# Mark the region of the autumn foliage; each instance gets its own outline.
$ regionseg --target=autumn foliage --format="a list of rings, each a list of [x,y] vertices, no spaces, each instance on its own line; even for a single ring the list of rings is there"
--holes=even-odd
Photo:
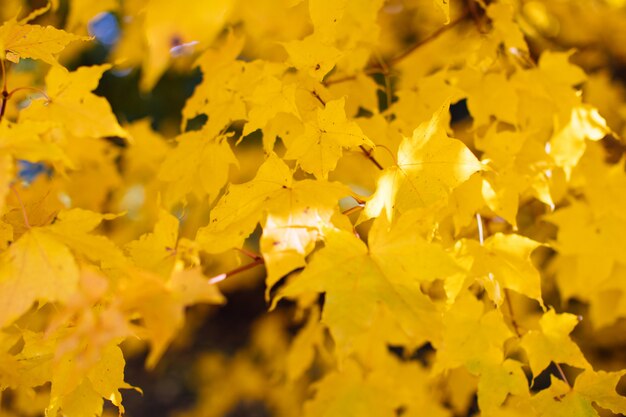
[[[622,0],[537,1],[533,0],[67,0],[37,1],[3,0],[0,6],[1,109],[0,128],[0,416],[94,416],[123,414],[129,397],[134,405],[127,415],[143,416],[142,394],[170,365],[183,373],[164,392],[190,390],[193,400],[158,411],[159,415],[316,417],[605,416],[626,412],[621,379],[626,372],[626,175],[624,161],[626,122],[626,3]],[[205,330],[221,320],[237,324],[238,311],[224,312],[241,291],[250,291],[263,307],[251,326],[221,325],[219,332]],[[141,103],[159,103],[135,113],[133,91]],[[173,101],[153,102],[168,87]],[[224,342],[235,333],[244,343]]]

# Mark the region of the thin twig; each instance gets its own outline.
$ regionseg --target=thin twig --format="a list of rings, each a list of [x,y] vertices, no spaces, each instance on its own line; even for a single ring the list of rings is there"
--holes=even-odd
[[[326,102],[323,100],[315,90],[314,89],[311,93],[323,106],[326,106]]]
[[[384,169],[380,163],[372,156],[372,151],[374,150],[367,150],[364,145],[359,145],[359,147],[369,160],[380,170],[384,170]]]
[[[2,91],[7,91],[7,74],[5,62],[4,60],[0,60],[0,67],[1,73],[3,80],[3,87]]]
[[[572,386],[568,380],[563,370],[559,364],[555,362],[553,362],[559,374],[559,375],[564,382],[572,388]]]
[[[211,284],[215,284],[224,280],[232,276],[242,272],[246,271],[264,263],[264,258],[259,258],[261,259],[257,259],[250,263],[239,267],[227,272],[213,277],[207,281]]]
[[[355,195],[350,195],[357,203],[357,204],[361,205],[365,205],[366,203],[366,201]]]
[[[521,332],[518,324],[515,318],[512,305],[510,298],[510,292],[508,288],[504,288],[505,296],[505,301],[507,305],[509,312],[511,323],[518,338],[521,337]]]
[[[2,74],[3,80],[3,86],[2,90],[1,95],[2,102],[0,106],[0,121],[2,120],[6,111],[7,104],[9,96],[7,89],[7,74],[6,65],[4,60],[0,59],[0,66]]]
[[[419,41],[414,44],[409,48],[400,54],[391,59],[387,64],[390,66],[394,66],[401,61],[418,49],[430,43],[438,38],[443,34],[455,27],[465,20],[472,14],[468,10],[464,10],[466,11],[458,17],[447,25],[443,26],[437,30],[427,37]]]
[[[18,202],[22,212],[24,222],[27,228],[30,229],[31,227],[25,207],[19,193],[15,188],[16,187],[12,184],[11,183],[10,188],[11,190],[15,196]]]
[[[41,89],[34,87],[26,86],[22,86],[24,87],[19,87],[14,89],[9,92],[8,93],[7,99],[10,99],[12,95],[20,91],[28,90],[36,92],[41,94],[45,97],[47,101],[50,101],[50,97],[48,96],[46,92]]]
[[[262,259],[262,255],[259,254],[249,250],[245,248],[234,248],[238,251],[254,260]]]
[[[342,214],[347,215],[349,215],[355,212],[362,210],[364,207],[365,206],[361,204],[357,204],[357,205],[343,211],[342,210]]]
[[[332,79],[326,80],[322,83],[326,86],[330,86],[331,85],[355,80],[357,78],[357,74],[348,75]],[[382,68],[376,67],[366,67],[361,73],[366,75],[383,74],[388,74]]]

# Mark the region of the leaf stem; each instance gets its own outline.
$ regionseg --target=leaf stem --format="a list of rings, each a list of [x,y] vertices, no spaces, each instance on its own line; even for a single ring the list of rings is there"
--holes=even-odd
[[[227,272],[213,277],[207,281],[211,284],[215,284],[224,280],[232,276],[242,272],[246,271],[264,263],[264,258],[259,258],[248,264],[244,265]]]
[[[371,150],[367,150],[364,145],[359,145],[359,147],[369,160],[380,170],[384,170],[384,169],[380,163],[372,156],[372,153],[373,149]]]
[[[0,106],[0,121],[2,120],[6,111],[7,101],[8,103],[9,95],[7,89],[7,74],[6,65],[4,60],[0,59],[0,67],[2,75],[3,81],[3,86],[2,90],[1,95],[2,102]]]
[[[249,250],[245,248],[235,248],[236,250],[245,255],[249,257],[254,260],[262,259],[262,255],[259,254]]]
[[[8,93],[7,99],[11,98],[12,95],[20,91],[28,90],[33,91],[39,93],[44,96],[46,100],[50,101],[50,98],[44,90],[34,87],[26,86],[22,86],[24,87],[18,87],[14,89],[9,92]]]
[[[358,204],[343,211],[342,210],[342,214],[347,215],[349,215],[353,213],[363,209],[364,207],[364,205],[362,204]]]
[[[7,74],[6,70],[5,61],[4,60],[0,60],[0,67],[1,73],[3,80],[3,87],[2,91],[7,91]]]
[[[518,338],[521,337],[521,332],[518,324],[515,318],[513,309],[512,304],[510,298],[510,292],[508,288],[504,288],[505,297],[505,301],[507,305],[509,312],[511,323]]]
[[[561,379],[571,388],[572,388],[572,386],[570,382],[568,380],[563,370],[559,364],[555,362],[553,362],[556,368]]]
[[[10,187],[11,190],[15,196],[18,202],[22,212],[24,222],[27,228],[30,229],[31,227],[26,210],[20,195],[13,184],[11,184]]]

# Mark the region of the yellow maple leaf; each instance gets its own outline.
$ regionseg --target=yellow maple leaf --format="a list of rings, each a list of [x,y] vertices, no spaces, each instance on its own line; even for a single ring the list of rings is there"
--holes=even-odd
[[[590,369],[586,369],[583,373],[578,376],[575,382],[574,389],[577,393],[586,398],[588,401],[596,403],[599,407],[609,410],[616,414],[626,414],[626,397],[616,394],[615,389],[622,376],[626,374],[624,370],[616,372],[594,371]]]
[[[60,125],[72,134],[78,137],[90,137],[97,138],[109,136],[117,136],[125,138],[129,136],[118,123],[107,100],[92,93],[97,87],[102,74],[112,66],[107,64],[89,67],[81,67],[71,73],[59,66],[52,67],[46,77],[47,97],[32,102],[30,106],[20,113],[20,120],[31,120],[46,121]]]
[[[306,404],[303,415],[307,417],[324,416],[333,417],[346,416],[355,416],[372,417],[388,415],[393,415],[397,406],[391,391],[384,390],[381,386],[363,377],[362,372],[354,362],[349,362],[341,371],[329,373],[315,386],[316,392],[314,399]]]
[[[342,55],[341,51],[331,45],[325,43],[316,36],[312,35],[300,40],[295,40],[282,44],[289,55],[291,64],[297,69],[304,72],[317,81],[321,81],[335,66]]]
[[[489,416],[498,411],[499,407],[504,403],[509,394],[526,398],[529,398],[529,386],[524,372],[522,368],[523,364],[512,359],[504,359],[503,363],[485,367],[481,372],[477,394],[479,407],[482,413]]]
[[[323,227],[331,224],[331,218],[337,209],[339,199],[352,194],[345,185],[320,180],[316,181],[312,180],[294,181],[289,167],[273,153],[261,167],[253,180],[243,184],[231,185],[225,195],[218,203],[212,211],[209,225],[199,229],[196,239],[203,250],[212,253],[219,253],[235,247],[241,247],[245,239],[260,222],[264,229],[261,241],[261,247],[268,271],[268,290],[283,275],[304,264],[304,257],[313,249]]]
[[[572,366],[583,368],[589,368],[590,366],[578,347],[569,337],[569,334],[574,328],[578,322],[578,318],[574,315],[566,313],[558,314],[553,310],[550,310],[539,319],[540,330],[532,330],[525,334],[521,341],[521,346],[525,349],[530,363],[530,367],[534,377],[536,377],[553,361],[556,363],[565,363]]]
[[[76,262],[68,247],[61,243],[47,232],[46,228],[33,227],[12,244],[0,259],[0,303],[3,307],[0,311],[0,325],[4,327],[29,309],[35,301],[64,301],[75,292],[78,283],[79,273]]]
[[[168,66],[172,57],[176,56],[178,52],[175,48],[183,48],[187,45],[191,46],[198,43],[205,45],[212,42],[221,29],[232,7],[232,0],[212,0],[208,1],[198,0],[188,1],[184,7],[179,7],[168,0],[153,0],[145,7],[145,15],[144,30],[147,42],[147,54],[143,51],[144,59],[143,72],[141,82],[141,86],[144,91],[148,90],[154,86]]]
[[[229,144],[226,136],[212,137],[210,132],[204,130],[188,132],[177,137],[178,146],[168,154],[162,164],[158,175],[158,179],[167,183],[166,192],[164,196],[164,202],[167,207],[185,199],[188,194],[192,193],[198,198],[208,197],[209,201],[214,201],[220,190],[225,184],[228,178],[228,170],[231,165],[238,165],[237,160]]]
[[[18,123],[12,123],[3,119],[0,123],[0,152],[7,153],[18,159],[22,159],[34,162],[48,161],[49,162],[61,162],[64,166],[73,167],[72,163],[60,145],[49,140],[45,136],[53,127],[52,123],[45,121],[25,121]]]
[[[413,132],[413,136],[402,141],[398,152],[397,165],[385,169],[378,181],[377,189],[367,203],[364,214],[369,218],[378,216],[385,208],[387,217],[391,219],[398,212],[403,212],[415,207],[425,207],[446,200],[453,189],[468,179],[474,173],[483,169],[481,164],[471,151],[460,141],[448,137],[442,124],[443,114],[448,111],[447,103],[435,113],[429,121],[422,124]]]
[[[443,322],[443,337],[440,346],[438,343],[437,359],[432,372],[437,373],[464,365],[471,374],[480,374],[487,371],[494,365],[500,366],[504,358],[504,342],[514,335],[506,325],[499,310],[486,311],[483,303],[470,294],[458,298],[448,311],[444,313]]]
[[[373,143],[366,137],[356,123],[347,119],[345,113],[345,99],[341,98],[327,103],[323,109],[317,109],[317,119],[305,124],[305,130],[303,134],[288,141],[285,159],[296,159],[302,169],[313,174],[318,178],[328,178],[328,173],[336,168],[337,161],[342,157],[342,148],[353,148],[365,145],[373,148]]]
[[[142,235],[139,239],[129,243],[124,247],[136,265],[166,277],[170,275],[176,259],[175,255],[178,237],[179,222],[177,218],[162,208],[159,212],[159,217],[153,232]]]
[[[420,290],[420,283],[442,277],[446,274],[457,272],[459,268],[438,245],[428,243],[417,234],[405,232],[407,225],[402,223],[395,229],[389,229],[383,217],[370,235],[369,247],[351,232],[334,229],[325,230],[325,247],[316,254],[301,274],[291,280],[280,292],[278,298],[287,297],[293,298],[309,292],[322,292],[326,293],[322,320],[329,328],[337,346],[341,358],[354,349],[353,343],[356,338],[369,330],[380,305],[389,310],[395,320],[415,344],[425,340],[433,341],[439,339],[440,314],[436,307]]]
[[[44,27],[37,25],[24,24],[13,19],[5,22],[0,27],[0,58],[9,60],[16,63],[22,58],[27,58],[38,59],[55,66],[59,65],[55,56],[63,50],[69,43],[79,40],[91,40],[91,37],[80,36],[68,33],[62,30],[49,26]]]
[[[504,299],[503,288],[509,288],[536,300],[542,305],[540,274],[530,260],[530,254],[542,244],[521,235],[496,233],[485,240],[483,245],[473,240],[463,240],[464,251],[474,259],[470,274],[481,279],[485,288],[494,302],[500,306]]]
[[[75,208],[68,210],[62,211],[57,215],[54,223],[46,227],[46,231],[69,247],[77,255],[83,256],[92,262],[97,262],[104,268],[109,268],[114,267],[121,268],[127,266],[128,262],[120,249],[110,240],[106,237],[90,233],[104,220],[111,220],[119,216],[116,215],[97,213],[87,210]]]
[[[615,414],[626,414],[626,398],[615,392],[616,385],[625,372],[621,371],[616,372],[594,371],[586,368],[577,378],[572,388],[566,382],[559,380],[552,376],[551,381],[551,386],[547,389],[540,392],[530,400],[533,407],[541,417],[561,416],[584,417],[592,416],[596,417],[600,415],[592,405],[594,403],[599,407],[610,411]]]
[[[125,361],[121,350],[117,345],[112,343],[103,350],[98,361],[85,368],[73,361],[71,355],[65,355],[53,368],[50,403],[45,413],[52,417],[56,416],[60,408],[66,414],[76,411],[83,413],[87,411],[94,411],[98,414],[102,412],[103,397],[112,402],[123,414],[122,397],[119,389],[129,389],[133,387],[124,381],[124,372]]]
[[[122,309],[132,316],[139,315],[142,319],[142,325],[134,327],[137,334],[151,343],[151,350],[146,360],[146,366],[151,369],[155,366],[176,334],[183,327],[185,308],[189,305],[204,302],[216,304],[223,304],[225,300],[217,288],[204,276],[199,268],[188,270],[175,268],[170,277],[165,278],[140,270],[129,270],[122,291]]]

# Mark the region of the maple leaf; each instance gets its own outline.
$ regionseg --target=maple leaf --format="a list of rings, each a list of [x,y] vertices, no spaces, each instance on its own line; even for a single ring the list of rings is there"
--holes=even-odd
[[[3,254],[0,269],[0,283],[2,303],[5,307],[0,312],[0,322],[4,325],[12,321],[27,310],[36,301],[65,301],[76,291],[79,277],[79,271],[74,254],[83,256],[94,262],[99,262],[104,266],[119,266],[125,264],[125,258],[119,249],[105,237],[89,234],[103,219],[116,217],[103,215],[79,209],[74,209],[57,214],[57,223],[47,226],[30,228]]]
[[[60,162],[64,165],[70,167],[74,166],[67,155],[63,150],[60,145],[44,137],[46,133],[50,131],[53,125],[46,121],[27,121],[19,123],[14,123],[4,120],[0,124],[0,152],[6,153],[11,155],[15,158],[36,162],[44,161],[51,162]]]
[[[302,135],[288,141],[285,159],[296,159],[302,169],[313,174],[318,178],[328,178],[328,173],[334,169],[342,154],[342,148],[352,148],[365,145],[371,147],[375,145],[366,137],[355,122],[347,120],[345,113],[345,102],[344,98],[328,102],[323,109],[317,109],[317,119],[305,124],[305,129]]]
[[[80,36],[68,33],[62,30],[49,26],[44,27],[37,25],[23,24],[14,19],[4,22],[0,28],[0,58],[9,60],[13,62],[18,63],[20,59],[27,58],[38,59],[55,66],[59,65],[55,56],[59,53],[69,44],[74,41],[82,40],[84,41],[93,39],[90,37]]]
[[[60,125],[72,134],[79,137],[84,136],[96,138],[110,136],[128,137],[127,134],[118,123],[107,100],[92,93],[97,87],[102,74],[112,66],[110,64],[88,67],[81,67],[71,73],[59,66],[52,67],[46,77],[47,98],[33,101],[30,106],[20,113],[20,120],[31,120],[46,121]]]
[[[389,224],[379,219],[370,235],[369,247],[350,232],[333,229],[325,230],[325,247],[316,254],[301,274],[292,280],[281,290],[278,298],[295,297],[307,292],[325,292],[325,299],[322,320],[329,328],[336,342],[341,356],[346,356],[353,348],[352,343],[356,337],[369,330],[379,305],[387,308],[409,337],[417,343],[427,340],[431,341],[439,339],[440,314],[435,305],[420,291],[420,283],[443,277],[461,270],[437,244],[427,242],[417,234],[406,233],[407,224],[401,224],[395,229],[387,230]]]
[[[142,326],[136,329],[138,334],[151,342],[152,348],[146,360],[146,366],[151,369],[155,366],[167,347],[184,324],[184,313],[187,306],[202,302],[216,304],[223,304],[225,299],[216,287],[210,283],[198,268],[186,270],[179,267],[174,269],[169,277],[165,281],[162,277],[140,270],[129,270],[129,277],[123,289],[122,304],[122,309],[132,315],[139,314],[143,321]]]
[[[198,230],[196,240],[202,249],[211,253],[218,253],[233,248],[242,246],[243,242],[260,221],[264,230],[261,244],[264,258],[269,271],[268,280],[268,290],[284,274],[304,264],[304,258],[313,248],[322,228],[331,224],[331,219],[337,208],[339,199],[352,194],[350,190],[342,184],[323,181],[306,180],[294,181],[290,170],[287,165],[272,153],[259,169],[255,178],[244,184],[231,185],[226,193],[212,211],[209,225]]]
[[[474,259],[470,274],[481,278],[487,291],[496,304],[500,305],[504,299],[503,288],[509,288],[536,300],[542,305],[540,276],[530,259],[530,253],[542,244],[520,235],[512,234],[506,235],[501,233],[497,233],[485,240],[483,244],[473,240],[462,240],[463,250]]]
[[[552,377],[551,386],[533,397],[531,401],[534,408],[540,416],[600,416],[592,404],[593,403],[616,414],[623,414],[626,410],[626,398],[616,393],[615,388],[620,378],[624,375],[624,371],[615,372],[595,371],[587,369],[577,377],[573,388],[564,382]]]
[[[164,200],[165,206],[170,206],[186,197],[188,193],[193,193],[196,197],[201,198],[208,195],[210,201],[214,200],[228,179],[228,169],[230,165],[238,165],[237,160],[227,140],[228,136],[211,137],[211,133],[205,130],[183,133],[177,138],[178,146],[167,155],[160,168],[158,179],[168,184]]]
[[[437,351],[437,361],[433,371],[436,373],[463,365],[472,373],[479,374],[492,366],[501,364],[504,359],[503,345],[506,340],[514,335],[507,327],[501,314],[498,310],[484,311],[484,304],[470,295],[457,299],[451,309],[444,313],[443,322],[444,327],[442,340]]]
[[[175,253],[178,240],[178,236],[179,222],[177,218],[162,208],[159,212],[158,220],[154,227],[154,231],[143,235],[137,240],[128,243],[125,247],[134,263],[138,266],[154,272],[165,277],[169,276],[174,266],[176,259]]]
[[[82,368],[75,363],[70,355],[66,355],[53,367],[54,371],[51,388],[50,403],[46,410],[47,415],[56,416],[60,408],[66,413],[91,411],[96,414],[102,414],[103,398],[110,400],[123,414],[122,397],[119,389],[129,389],[133,387],[124,381],[123,373],[125,362],[121,349],[116,344],[111,344],[101,352],[100,360],[86,368]]]
[[[488,415],[497,411],[499,407],[503,404],[509,394],[527,398],[529,397],[529,388],[525,373],[522,368],[522,363],[512,359],[505,359],[502,363],[484,367],[481,371],[477,394],[479,407],[482,413]]]
[[[384,208],[388,218],[392,218],[394,213],[406,211],[413,207],[425,207],[446,200],[453,189],[465,181],[476,172],[482,170],[482,165],[469,149],[461,141],[448,137],[441,123],[444,112],[449,111],[446,104],[427,121],[414,130],[412,138],[404,138],[398,152],[397,165],[387,168],[379,178],[376,192],[372,195],[367,203],[364,214],[369,218],[378,216]]]
[[[302,40],[293,41],[283,44],[283,45],[289,55],[290,59],[292,65],[299,70],[304,71],[310,76],[320,82],[333,68],[342,55],[341,51],[331,45],[326,44],[314,35],[312,35]]]
[[[557,314],[554,310],[550,310],[543,315],[539,321],[541,330],[532,330],[523,336],[521,341],[521,345],[525,350],[528,356],[532,373],[536,377],[553,361],[556,363],[565,363],[572,366],[583,368],[589,368],[590,366],[578,347],[568,336],[578,322],[578,317],[567,313]]]
[[[141,86],[144,91],[151,89],[167,68],[171,60],[177,53],[175,48],[183,48],[187,45],[208,44],[214,39],[221,29],[232,7],[232,0],[207,2],[200,0],[192,0],[186,3],[185,7],[179,7],[167,0],[153,0],[145,8],[145,21],[143,21],[143,31],[145,35],[147,46],[147,51],[142,50],[133,52],[141,54],[144,70],[141,81]]]
[[[77,264],[71,252],[68,248],[46,232],[46,228],[32,228],[19,238],[2,256],[0,270],[0,296],[2,308],[0,312],[0,324],[4,327],[29,309],[35,301],[62,301],[70,297],[76,289],[79,275]]]
[[[306,417],[320,416],[347,416],[352,417],[361,416],[372,417],[384,415],[392,415],[396,407],[395,402],[379,385],[363,378],[361,372],[355,364],[350,363],[340,372],[331,373],[318,383],[317,391],[313,401],[308,402],[303,413]]]

